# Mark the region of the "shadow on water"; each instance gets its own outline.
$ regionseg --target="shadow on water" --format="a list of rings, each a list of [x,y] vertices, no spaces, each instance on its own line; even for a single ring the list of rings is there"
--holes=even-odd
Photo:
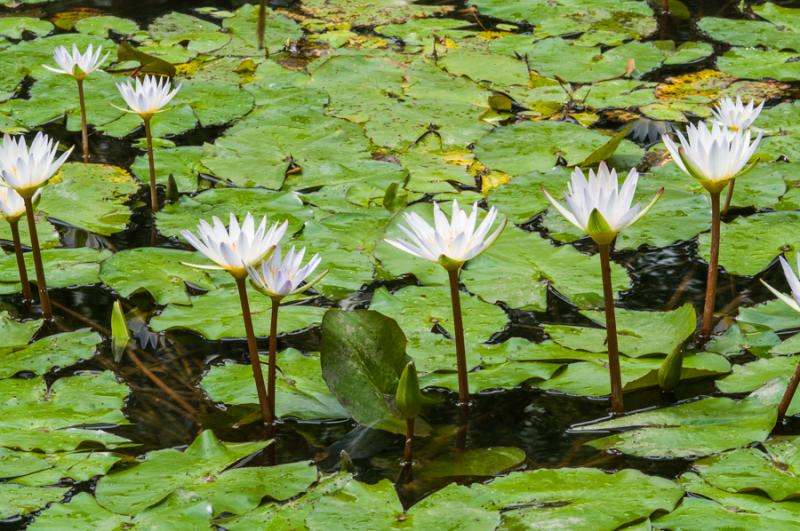
[[[256,405],[227,407],[212,403],[198,385],[208,366],[230,360],[247,363],[246,344],[242,341],[208,341],[192,333],[149,334],[143,327],[139,340],[138,359],[194,409],[187,412],[152,382],[128,356],[116,364],[106,343],[97,357],[69,369],[47,375],[51,379],[80,370],[111,369],[133,390],[124,409],[131,423],[113,431],[142,445],[125,451],[135,456],[159,448],[188,445],[201,429],[213,428],[223,440],[240,441],[262,438],[264,432],[255,419]],[[476,396],[466,436],[466,448],[513,446],[526,451],[526,467],[592,466],[607,469],[633,467],[652,474],[674,477],[687,469],[686,460],[645,460],[599,452],[583,445],[594,436],[566,433],[570,426],[607,415],[607,402],[560,395],[529,388],[521,388],[506,392],[487,392]],[[360,478],[369,481],[398,477],[403,437],[357,426],[351,421],[318,423],[283,420],[278,429],[277,462],[316,459],[324,469],[336,469],[342,449],[348,453]],[[706,266],[698,256],[695,240],[659,249],[648,248],[614,253],[614,259],[629,271],[633,286],[618,302],[621,307],[633,309],[669,310],[689,302],[700,310],[703,302]],[[106,288],[98,286],[53,290],[52,298],[61,317],[50,332],[87,327],[107,328],[115,294]],[[61,227],[62,244],[69,246],[105,246],[116,250],[144,246],[184,247],[181,242],[153,234],[153,223],[143,191],[131,200],[133,216],[127,230],[101,241],[83,232]],[[20,8],[14,12],[46,17],[76,7],[93,7],[146,25],[161,14],[175,10],[187,12],[198,5],[194,0],[131,1],[127,0],[71,0]],[[551,290],[546,312],[531,312],[506,309],[511,324],[493,339],[498,342],[516,336],[539,342],[546,337],[541,323],[592,324]],[[420,438],[416,444],[421,455],[452,452],[458,420],[452,396],[443,394],[441,402],[426,412],[425,419],[439,430],[436,437]],[[764,301],[770,294],[753,278],[739,278],[722,273],[717,306],[730,316],[740,305]],[[648,389],[625,396],[627,405],[634,409],[670,404],[678,400],[715,393],[712,381],[683,383],[673,394]],[[115,139],[95,134],[91,137],[93,161],[128,167],[141,152],[132,146],[134,138]],[[404,503],[409,504],[453,479],[422,477],[399,490]],[[662,38],[672,38],[679,42],[701,38],[693,21],[661,20]],[[689,1],[693,15],[737,16],[733,1]],[[291,347],[313,352],[319,345],[319,329],[279,338],[280,349]],[[200,129],[173,139],[182,146],[213,141],[225,128]],[[50,123],[44,130],[70,145],[79,142],[79,133],[67,132],[63,123]],[[376,284],[351,297],[349,306],[366,307]],[[17,297],[0,297],[0,307],[27,315]],[[136,296],[134,302],[147,313],[156,313],[160,310],[147,295]],[[229,10],[245,2],[216,1],[201,2]],[[779,283],[781,273],[773,266],[763,276],[769,281]],[[800,421],[793,421],[782,430],[800,434]],[[685,71],[665,69],[654,74],[661,78]],[[475,20],[461,10],[454,15],[474,25]],[[593,253],[592,246],[579,241],[576,245],[582,252]],[[491,27],[496,21],[482,17],[481,23]],[[392,285],[414,282],[404,277]],[[267,350],[265,338],[258,343],[262,351]],[[458,478],[466,482],[480,478]],[[91,488],[86,484],[76,490]]]

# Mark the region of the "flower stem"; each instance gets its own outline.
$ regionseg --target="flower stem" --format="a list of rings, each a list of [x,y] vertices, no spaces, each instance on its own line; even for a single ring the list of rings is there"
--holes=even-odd
[[[794,373],[788,384],[787,388],[779,405],[778,412],[777,423],[780,424],[783,420],[790,405],[800,382],[800,363],[798,363]]]
[[[261,50],[264,48],[265,22],[266,12],[266,0],[260,0],[259,6],[257,28],[257,41],[258,49]]]
[[[724,205],[722,209],[722,215],[727,215],[730,207],[734,191],[735,183],[735,179],[732,179],[729,185]]]
[[[88,131],[86,111],[83,83],[83,79],[77,79],[81,118],[82,136],[83,162],[88,164],[89,160],[89,154]]]
[[[32,294],[29,281],[28,279],[26,267],[18,225],[19,221],[18,219],[13,221],[9,221],[18,269],[20,282],[22,286],[23,299],[26,301],[32,301]]]
[[[280,298],[271,298],[272,302],[270,324],[269,349],[268,382],[269,411],[268,423],[268,436],[272,438],[274,431],[276,399],[276,393],[275,389],[276,379],[277,336],[278,315],[280,304]]]
[[[154,213],[158,211],[158,197],[156,187],[155,169],[150,118],[146,118],[144,121],[144,125],[146,137],[147,149],[149,166],[150,180],[150,188],[151,210]]]
[[[37,280],[37,284],[42,312],[44,319],[49,320],[52,318],[52,311],[48,292],[46,282],[44,270],[39,244],[38,235],[36,228],[34,213],[34,209],[31,197],[23,197],[26,210],[26,214],[29,230]]]
[[[413,461],[413,442],[414,438],[415,416],[410,418],[406,419],[406,432],[404,452],[404,464],[411,464]]]
[[[600,253],[605,307],[605,316],[607,336],[608,359],[611,388],[611,407],[613,412],[620,413],[624,411],[623,394],[622,390],[617,333],[614,303],[614,296],[611,277],[610,264],[610,244],[605,244],[598,245]]]
[[[258,353],[257,345],[252,323],[252,318],[250,310],[246,286],[244,278],[236,278],[236,282],[239,294],[247,339],[248,349],[260,407],[262,414],[262,418],[266,425],[269,418],[270,408],[268,397],[265,386]]]
[[[454,325],[454,333],[456,345],[457,369],[459,392],[459,405],[465,406],[469,404],[469,392],[467,370],[467,364],[464,340],[463,324],[459,290],[458,269],[448,269]]]
[[[713,192],[711,195],[712,217],[711,237],[710,258],[708,267],[707,282],[701,336],[701,341],[705,342],[710,338],[712,330],[718,269],[718,265],[720,238],[720,192]]]

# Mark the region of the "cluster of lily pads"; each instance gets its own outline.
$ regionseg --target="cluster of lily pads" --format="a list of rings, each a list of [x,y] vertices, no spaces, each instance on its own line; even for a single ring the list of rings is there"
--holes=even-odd
[[[49,36],[48,21],[0,19],[5,91],[0,120],[8,134],[0,147],[0,202],[14,253],[0,257],[0,293],[16,295],[25,322],[0,313],[0,392],[21,402],[0,402],[0,517],[37,512],[31,528],[118,527],[329,528],[334,521],[355,528],[435,528],[603,527],[692,528],[699,520],[790,530],[797,516],[797,437],[769,436],[784,417],[799,412],[797,339],[784,333],[800,327],[800,281],[781,253],[791,256],[796,215],[794,102],[763,108],[799,77],[788,54],[800,47],[800,11],[767,3],[756,8],[758,30],[716,59],[718,68],[655,82],[640,79],[654,69],[705,60],[714,52],[709,43],[642,40],[656,29],[652,8],[640,1],[582,0],[575,15],[567,2],[477,0],[461,19],[447,17],[452,7],[364,0],[353,2],[304,0],[297,14],[248,5],[232,11],[213,8],[163,15],[144,30],[131,20],[96,15],[70,22],[75,32]],[[388,480],[369,485],[355,479],[345,455],[339,474],[323,475],[305,461],[265,467],[235,466],[279,445],[286,422],[349,419],[367,427],[405,435],[404,467],[418,478],[489,477],[520,467],[527,457],[520,448],[470,448],[466,441],[470,411],[482,392],[524,385],[572,395],[610,397],[613,417],[570,430],[594,448],[649,458],[696,458],[676,482],[627,469],[612,473],[586,468],[521,470],[474,485],[449,485],[409,507]],[[45,373],[92,359],[101,337],[87,329],[32,339],[43,321],[81,308],[51,307],[48,289],[104,283],[115,296],[110,333],[118,367],[124,354],[139,368],[138,349],[159,332],[187,329],[210,339],[246,338],[249,363],[212,363],[199,384],[214,403],[256,408],[266,427],[266,439],[228,444],[206,429],[184,450],[155,450],[136,460],[121,458],[131,442],[113,430],[129,421],[121,411],[129,389],[108,370],[45,379]],[[619,258],[631,249],[688,240],[710,228],[699,240],[699,253],[709,264],[700,334],[691,304],[654,313],[615,304],[615,294],[632,286]],[[144,138],[131,171],[149,184],[149,223],[175,247],[180,235],[193,248],[143,247],[112,251],[141,190],[127,170],[100,163],[107,156],[92,137],[124,137],[143,125]],[[741,309],[735,319],[717,303],[717,272],[757,275],[778,257],[791,293],[767,286],[780,300]],[[717,389],[744,398],[710,397],[626,415],[623,394],[646,388],[676,389],[682,381],[718,376]],[[450,458],[431,457],[430,443],[412,452],[413,438],[442,439],[442,428],[423,419],[434,394],[419,389],[458,391],[457,449]],[[497,333],[512,313],[542,316],[555,298],[572,303],[581,326],[544,320],[542,342]],[[58,156],[56,141],[40,132],[30,143],[20,132],[54,120],[66,120],[67,130],[80,131],[83,163],[67,162],[72,148]],[[318,354],[278,346],[310,327],[321,332]],[[204,145],[177,145],[171,140],[199,125],[204,132],[228,124]],[[705,16],[698,25],[720,41],[734,32],[734,20]],[[193,409],[153,371],[142,371],[187,413]],[[586,125],[633,121],[611,137]],[[25,250],[30,249],[40,308],[34,308]],[[68,486],[99,477],[92,491],[73,495]],[[103,50],[125,36],[107,72]],[[14,93],[26,75],[35,80],[25,98]],[[135,308],[143,296],[155,302],[149,315]],[[672,20],[681,20],[679,3],[669,2]],[[259,337],[268,341],[266,358],[259,357]],[[27,53],[35,41],[48,52]],[[637,290],[660,281],[644,277]],[[757,356],[739,363],[742,350]],[[121,96],[128,109],[108,102]]]

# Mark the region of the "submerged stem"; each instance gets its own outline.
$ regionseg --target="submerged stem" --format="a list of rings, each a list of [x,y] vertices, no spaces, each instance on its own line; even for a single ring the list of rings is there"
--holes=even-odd
[[[605,307],[605,316],[607,336],[608,359],[611,388],[611,407],[613,412],[620,413],[624,411],[623,394],[622,390],[615,311],[614,304],[614,296],[611,277],[610,264],[610,244],[605,244],[598,245],[600,253]]]
[[[77,79],[81,118],[82,136],[83,162],[88,164],[89,158],[88,130],[87,121],[86,110],[83,86],[83,79]]]
[[[38,291],[44,319],[48,320],[52,318],[52,310],[48,293],[42,259],[39,245],[38,234],[36,228],[34,213],[34,209],[31,197],[23,197],[26,209],[26,214],[29,230],[36,274]]]
[[[415,417],[411,417],[406,419],[406,431],[404,451],[404,464],[409,465],[413,462],[413,441],[414,437]]]
[[[266,11],[266,0],[260,0],[259,6],[257,28],[257,45],[259,50],[262,50],[264,47],[265,25]]]
[[[9,221],[16,258],[18,268],[19,278],[22,288],[23,297],[25,301],[32,301],[32,294],[27,274],[27,272],[18,225],[19,220],[15,220],[13,221]]]
[[[468,405],[469,401],[469,392],[467,370],[467,364],[464,340],[463,324],[460,300],[459,283],[458,277],[459,273],[458,269],[448,269],[454,325],[454,333],[456,345],[457,369],[459,392],[459,405]]]
[[[150,180],[151,211],[154,213],[158,211],[158,197],[156,187],[155,167],[151,131],[150,118],[145,118],[144,121],[149,166]]]
[[[726,197],[722,211],[722,215],[727,215],[730,207],[734,191],[735,184],[736,180],[732,179],[728,187]]]
[[[788,384],[787,388],[779,405],[778,412],[777,423],[780,424],[783,420],[796,392],[797,388],[800,383],[800,363],[798,363],[794,373]]]
[[[263,421],[270,430],[268,422],[270,412],[270,407],[260,363],[255,335],[253,329],[252,320],[246,286],[244,278],[236,278],[236,282],[239,294],[247,339],[248,351],[250,359]]]
[[[278,314],[280,305],[280,298],[272,298],[271,316],[270,323],[269,350],[268,381],[268,388],[267,392],[269,399],[269,417],[267,418],[268,432],[268,436],[272,437],[274,433],[276,398],[275,383],[276,385],[277,334]]]
[[[720,192],[713,192],[711,195],[712,217],[711,237],[710,258],[708,266],[707,282],[701,336],[701,341],[705,342],[710,338],[712,330],[716,288],[718,271],[718,265],[720,238]]]

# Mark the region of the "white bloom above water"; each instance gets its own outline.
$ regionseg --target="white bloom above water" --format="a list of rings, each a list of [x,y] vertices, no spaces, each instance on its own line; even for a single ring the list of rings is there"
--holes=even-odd
[[[328,271],[324,272],[301,287],[302,283],[314,272],[321,262],[320,254],[315,254],[306,265],[301,267],[306,250],[304,247],[298,253],[293,246],[286,255],[282,256],[281,248],[277,247],[272,255],[258,267],[248,267],[248,272],[256,289],[273,298],[282,298],[289,295],[303,292],[315,284]]]
[[[235,214],[230,213],[229,224],[227,228],[217,216],[212,217],[212,225],[202,219],[198,225],[198,238],[189,230],[181,231],[182,236],[195,248],[216,264],[217,266],[186,264],[203,269],[223,269],[238,278],[244,278],[247,273],[246,268],[259,265],[276,247],[287,230],[288,222],[276,223],[267,228],[267,217],[263,217],[258,227],[255,226],[255,220],[249,212],[240,226]]]
[[[30,197],[54,175],[66,160],[73,148],[70,148],[57,158],[57,150],[58,144],[42,133],[38,132],[29,147],[23,135],[13,137],[5,135],[0,146],[0,174],[7,185],[23,197]]]
[[[82,54],[74,43],[71,52],[64,46],[60,46],[55,49],[53,55],[54,60],[58,66],[58,69],[47,65],[41,65],[46,69],[56,73],[69,75],[79,80],[82,80],[102,65],[108,57],[109,53],[108,51],[101,59],[102,47],[96,49],[90,44],[85,52]]]
[[[727,183],[745,170],[748,163],[760,144],[761,134],[751,143],[751,135],[749,130],[731,131],[715,123],[710,130],[703,121],[696,124],[687,126],[685,136],[678,131],[679,146],[665,134],[663,140],[674,161],[683,171],[699,180],[706,189],[713,193],[721,191]]]
[[[556,209],[571,223],[583,230],[599,244],[610,243],[621,230],[637,221],[652,207],[663,191],[659,191],[650,203],[643,210],[639,204],[632,205],[638,181],[638,172],[631,168],[620,190],[616,170],[609,170],[605,162],[601,162],[596,173],[590,169],[587,178],[579,167],[574,169],[565,197],[566,207],[562,205],[543,188],[543,192]]]
[[[121,95],[129,107],[131,112],[136,113],[146,119],[163,109],[174,97],[182,86],[178,85],[173,89],[170,80],[166,77],[146,75],[143,81],[139,78],[122,83],[118,83],[117,87]]]
[[[785,258],[781,256],[779,258],[786,280],[789,285],[791,292],[791,296],[780,292],[762,280],[762,283],[777,297],[795,311],[800,312],[800,281],[797,275],[793,270]],[[797,254],[797,262],[798,270],[800,270],[800,254]]]
[[[477,224],[479,208],[475,202],[470,215],[459,208],[457,201],[453,201],[451,221],[447,219],[437,203],[433,205],[434,223],[433,227],[416,213],[405,213],[404,218],[408,226],[399,225],[400,229],[409,239],[386,239],[387,243],[412,255],[441,264],[448,269],[456,269],[486,249],[499,235],[505,227],[506,220],[502,221],[499,227],[489,236],[489,232],[497,217],[497,210],[493,206],[481,223]]]
[[[23,198],[16,192],[12,189],[5,186],[0,186],[0,215],[10,222],[16,221],[25,214],[25,206]],[[34,197],[34,203],[40,192],[40,190]]]
[[[724,97],[712,110],[715,122],[733,131],[748,129],[757,118],[763,108],[764,102],[762,102],[757,107],[753,99],[748,104],[744,105],[740,97],[737,97],[735,101],[729,97]]]

